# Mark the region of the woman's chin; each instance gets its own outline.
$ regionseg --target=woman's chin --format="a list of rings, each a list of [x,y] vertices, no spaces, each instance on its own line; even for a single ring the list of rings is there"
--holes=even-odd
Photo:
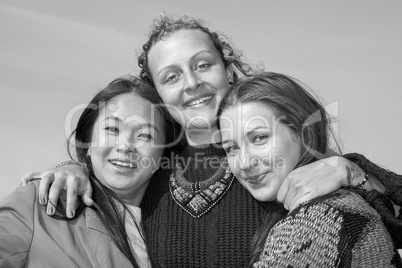
[[[273,194],[262,192],[264,191],[251,191],[251,195],[257,200],[261,202],[267,202],[274,201],[276,198],[276,196],[271,195]]]

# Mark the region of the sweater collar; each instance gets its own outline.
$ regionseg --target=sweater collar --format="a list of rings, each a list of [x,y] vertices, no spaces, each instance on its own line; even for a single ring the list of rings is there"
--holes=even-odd
[[[186,145],[184,149],[181,153],[183,157],[187,158],[188,157],[194,157],[195,155],[208,157],[211,156],[220,156],[222,157],[226,155],[221,143],[215,143],[211,144],[206,144],[193,146],[191,145]]]

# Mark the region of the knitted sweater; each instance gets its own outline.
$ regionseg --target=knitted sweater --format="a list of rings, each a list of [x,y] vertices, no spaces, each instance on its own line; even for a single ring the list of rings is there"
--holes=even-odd
[[[263,251],[260,256],[260,260],[254,264],[253,268],[282,267],[307,267],[311,268],[332,267],[360,267],[371,268],[402,267],[402,262],[394,246],[392,239],[384,226],[378,213],[364,201],[362,197],[350,191],[342,189],[331,194],[317,198],[297,208],[276,224],[269,232]]]
[[[365,171],[373,175],[385,186],[385,193],[383,194],[376,191],[369,191],[359,190],[358,192],[381,216],[382,220],[390,233],[397,248],[402,249],[402,209],[400,209],[398,218],[395,217],[394,208],[390,201],[399,206],[402,207],[402,175],[397,174],[383,168],[375,164],[360,154],[355,153],[351,153],[343,156],[344,157],[355,163]]]
[[[210,211],[198,218],[193,217],[179,206],[173,199],[169,190],[169,179],[170,171],[161,171],[159,175],[152,178],[142,204],[143,217],[148,251],[153,267],[172,267],[176,268],[205,267],[246,267],[250,261],[250,243],[253,236],[265,217],[266,213],[262,205],[258,202],[234,179],[229,191],[222,198]],[[190,181],[199,181],[204,180],[212,176],[216,170],[213,165],[206,165],[205,169],[203,164],[196,161],[203,158],[218,159],[225,157],[225,152],[220,148],[212,145],[205,147],[187,147],[182,154],[183,160],[190,161],[184,175]]]
[[[195,218],[178,205],[172,197],[169,187],[169,179],[171,170],[165,167],[158,172],[151,180],[141,204],[147,245],[150,259],[154,268],[161,267],[187,268],[192,267],[246,267],[251,262],[251,240],[258,228],[264,220],[268,210],[276,209],[277,203],[261,203],[257,201],[234,179],[228,191],[210,210],[199,218]],[[215,144],[193,147],[188,145],[180,155],[186,168],[184,174],[185,178],[192,182],[203,181],[211,177],[218,170],[212,162],[226,157],[223,149]],[[205,157],[204,164],[198,160]]]

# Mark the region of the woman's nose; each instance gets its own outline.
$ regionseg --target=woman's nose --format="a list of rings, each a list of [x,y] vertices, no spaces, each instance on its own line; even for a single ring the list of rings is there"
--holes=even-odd
[[[258,165],[258,159],[254,158],[246,149],[241,149],[239,154],[238,157],[239,168],[242,170],[249,170]]]
[[[198,78],[196,73],[192,71],[188,71],[190,72],[185,73],[185,76],[184,81],[185,79],[184,90],[187,92],[196,91],[200,85],[201,83]]]
[[[121,133],[118,139],[117,150],[121,152],[135,153],[136,151],[136,146],[134,138],[132,135],[125,136],[124,133]]]
[[[136,152],[136,148],[133,144],[127,143],[122,143],[124,144],[120,144],[117,149],[119,152],[126,153],[134,153]]]

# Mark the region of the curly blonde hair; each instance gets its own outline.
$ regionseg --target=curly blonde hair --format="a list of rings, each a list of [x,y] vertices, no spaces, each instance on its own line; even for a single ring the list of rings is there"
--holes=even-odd
[[[204,24],[202,20],[193,18],[186,15],[175,17],[173,15],[161,14],[160,18],[155,19],[148,36],[148,41],[142,46],[143,50],[138,59],[138,65],[141,69],[140,78],[154,86],[148,65],[148,54],[150,50],[156,43],[172,34],[181,30],[198,30],[207,34],[218,51],[226,69],[231,68],[233,83],[236,83],[241,75],[248,75],[253,72],[252,68],[241,60],[242,54],[241,52],[235,49],[228,39],[223,34],[219,34],[216,32],[210,31]]]

